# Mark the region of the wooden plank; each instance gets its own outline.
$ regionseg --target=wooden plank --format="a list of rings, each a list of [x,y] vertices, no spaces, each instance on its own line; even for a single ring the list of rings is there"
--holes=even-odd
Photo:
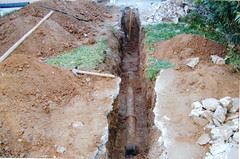
[[[21,38],[11,47],[0,57],[0,63],[4,61],[18,46],[32,34],[32,32],[33,32],[46,20],[54,13],[54,11],[50,11],[42,20],[29,31]]]

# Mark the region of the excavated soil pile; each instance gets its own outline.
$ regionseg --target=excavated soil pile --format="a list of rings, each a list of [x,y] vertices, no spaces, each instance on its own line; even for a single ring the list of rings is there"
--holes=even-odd
[[[78,78],[74,77],[70,71],[62,70],[40,63],[37,59],[21,54],[14,54],[4,62],[0,64],[0,119],[0,157],[51,157],[55,156],[69,158],[79,158],[79,156],[85,158],[91,158],[94,153],[97,149],[97,146],[101,144],[101,138],[104,133],[107,122],[106,114],[109,112],[116,87],[116,79],[107,79],[95,77],[88,77],[83,75]]]
[[[168,40],[156,43],[155,46],[154,56],[158,58],[165,59],[172,59],[174,62],[182,60],[191,57],[200,57],[200,59],[207,61],[210,57],[210,55],[217,55],[221,56],[225,55],[226,49],[221,45],[215,42],[202,37],[197,35],[187,34],[180,34]]]
[[[82,43],[94,43],[96,37],[98,33],[100,27],[103,26],[103,23],[106,18],[111,18],[106,8],[98,5],[93,2],[82,0],[70,2],[71,1],[60,1],[55,0],[51,1],[43,1],[34,3],[24,8],[19,11],[6,16],[0,19],[0,56],[19,39],[28,31],[42,19],[50,10],[45,8],[51,8],[57,11],[46,21],[40,26],[38,30],[31,35],[15,52],[19,53],[28,54],[41,57],[47,57],[51,55],[54,55],[79,45]],[[57,12],[62,11],[63,13]],[[67,13],[68,15],[64,14]]]

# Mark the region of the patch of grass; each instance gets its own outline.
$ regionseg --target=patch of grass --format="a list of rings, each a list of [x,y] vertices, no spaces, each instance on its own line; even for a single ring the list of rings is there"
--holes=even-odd
[[[239,72],[240,70],[240,55],[235,48],[231,47],[231,49],[230,47],[227,55],[226,58],[226,63],[231,65],[235,70]]]
[[[149,56],[148,61],[147,75],[148,77],[151,81],[155,80],[157,75],[161,69],[165,69],[170,68],[176,66],[172,64],[169,61],[165,60],[159,60],[152,56]]]
[[[83,69],[89,70],[94,69],[100,64],[102,63],[105,57],[104,51],[107,49],[108,49],[106,42],[102,40],[101,40],[96,43],[97,44],[91,45],[84,45],[77,48],[73,49],[68,52],[66,52],[61,55],[54,57],[49,58],[47,61],[47,63],[58,67],[68,68],[72,68],[76,66],[78,66],[78,68]]]
[[[184,33],[189,34],[193,34],[200,35],[209,39],[216,41],[220,43],[225,43],[226,41],[223,34],[219,32],[211,30],[206,26],[199,25],[195,24],[196,25],[192,25],[185,23],[180,23],[176,24],[172,23],[158,23],[160,24],[150,25],[149,25],[145,27],[146,35],[145,43],[148,45],[150,50],[154,49],[153,48],[153,44],[156,42],[169,39],[179,34],[183,34]]]

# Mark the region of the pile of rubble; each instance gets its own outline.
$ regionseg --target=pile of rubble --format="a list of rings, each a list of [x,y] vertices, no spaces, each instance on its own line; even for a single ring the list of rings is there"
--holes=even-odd
[[[146,18],[148,23],[157,23],[165,21],[177,23],[179,19],[179,17],[186,15],[187,11],[188,11],[188,7],[187,6],[183,7],[181,7],[175,3],[170,0],[165,0],[167,1],[163,1],[151,3],[152,9],[152,14],[148,17]]]
[[[232,98],[227,96],[219,100],[212,98],[208,98],[201,101],[197,101],[192,103],[192,110],[190,116],[194,118],[202,118],[208,121],[208,123],[205,128],[206,133],[202,134],[199,138],[197,142],[198,144],[203,145],[210,144],[209,150],[206,154],[205,159],[215,159],[219,158],[224,159],[238,159],[239,135],[239,102],[240,98]]]

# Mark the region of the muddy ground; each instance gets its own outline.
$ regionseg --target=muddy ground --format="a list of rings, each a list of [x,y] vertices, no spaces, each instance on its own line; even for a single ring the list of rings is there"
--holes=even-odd
[[[122,40],[122,33],[114,34],[109,27],[119,23],[121,14],[118,8],[112,7],[106,7],[102,4],[81,0],[72,2],[55,0],[38,2],[0,19],[0,56],[43,17],[47,14],[50,8],[61,10],[68,13],[68,15],[57,12],[49,19],[20,46],[13,53],[7,60],[0,64],[0,157],[50,157],[81,158],[106,157],[105,145],[109,136],[108,149],[110,158],[124,158],[127,139],[126,128],[125,103],[128,96],[128,87],[132,86],[137,105],[136,119],[143,122],[137,122],[136,144],[138,145],[140,154],[136,155],[138,159],[149,158],[160,158],[160,156],[173,159],[186,158],[203,158],[208,147],[196,145],[196,141],[203,130],[203,122],[192,120],[188,115],[191,110],[191,102],[209,97],[220,98],[226,96],[239,97],[239,83],[240,75],[232,72],[231,68],[226,65],[214,65],[210,60],[210,55],[215,54],[223,56],[227,53],[223,46],[199,36],[183,34],[166,41],[159,42],[154,45],[155,51],[149,51],[148,46],[144,44],[144,32],[140,31],[139,37],[130,42]],[[83,44],[93,44],[98,37],[104,37],[108,39],[108,45],[112,50],[112,54],[105,59],[103,64],[98,66],[98,70],[111,73],[121,77],[123,82],[120,88],[120,78],[109,79],[84,75],[77,77],[69,70],[53,67],[43,63],[46,58],[57,55]],[[150,54],[159,59],[169,60],[176,67],[161,72],[156,81],[146,80],[147,60]],[[185,65],[189,57],[200,57],[200,62],[194,70]]]

